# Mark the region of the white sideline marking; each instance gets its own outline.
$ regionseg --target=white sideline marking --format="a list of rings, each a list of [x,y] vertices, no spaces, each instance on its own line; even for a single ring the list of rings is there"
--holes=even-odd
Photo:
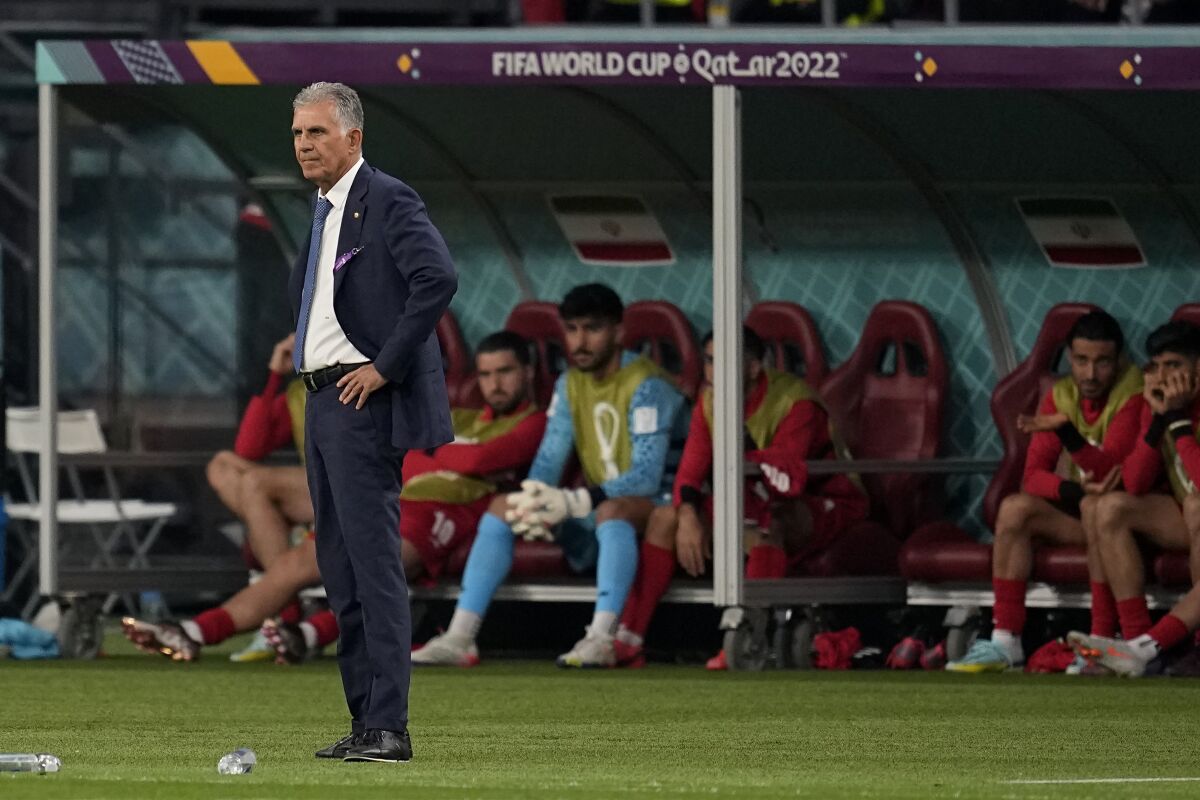
[[[1011,780],[1001,781],[1002,784],[1013,785],[1040,785],[1063,784],[1109,784],[1132,783],[1177,782],[1200,782],[1200,777],[1131,777],[1129,778],[1093,778],[1071,779],[1041,779]]]

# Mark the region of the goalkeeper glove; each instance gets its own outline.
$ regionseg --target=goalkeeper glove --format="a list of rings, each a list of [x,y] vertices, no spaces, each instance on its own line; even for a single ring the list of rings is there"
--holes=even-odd
[[[592,500],[587,488],[563,489],[550,486],[540,481],[526,480],[521,483],[522,491],[508,496],[510,510],[507,515],[510,522],[536,518],[543,527],[552,527],[567,518],[585,518],[592,512]]]

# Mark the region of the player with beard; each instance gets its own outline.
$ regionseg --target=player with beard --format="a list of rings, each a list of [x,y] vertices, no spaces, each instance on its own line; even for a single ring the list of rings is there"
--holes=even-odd
[[[533,374],[527,341],[515,333],[502,331],[487,336],[478,346],[475,360],[478,384],[485,403],[484,409],[452,408],[455,441],[429,451],[411,450],[404,459],[400,526],[402,566],[408,579],[440,576],[450,555],[468,540],[495,493],[504,487],[514,487],[534,455],[545,428],[546,416],[532,400]],[[123,631],[139,648],[180,661],[196,660],[203,646],[218,643],[238,632],[252,629],[261,624],[278,662],[295,663],[338,638],[338,625],[332,612],[320,612],[301,622],[264,620],[280,611],[301,589],[320,582],[314,542],[310,539],[285,554],[258,580],[221,605],[179,623],[158,623],[126,618]]]
[[[475,640],[491,600],[511,568],[515,535],[531,539],[552,539],[561,544],[570,567],[579,572],[596,567],[597,601],[585,637],[556,661],[561,667],[602,667],[615,665],[613,638],[621,611],[637,570],[638,538],[657,503],[669,502],[670,484],[664,482],[664,468],[674,420],[684,401],[665,373],[649,359],[621,349],[623,304],[613,289],[598,283],[572,288],[559,306],[572,366],[557,381],[545,433],[522,491],[495,498],[482,518],[463,576],[462,592],[448,630],[412,653],[413,664],[473,666],[479,659]],[[577,456],[587,485],[582,488],[559,488],[565,465],[573,451]]]
[[[1194,599],[1184,601],[1152,627],[1144,589],[1145,571],[1142,542],[1169,549],[1190,548],[1190,567],[1193,584],[1200,578],[1200,483],[1200,443],[1196,434],[1200,427],[1200,327],[1176,319],[1155,329],[1147,338],[1146,350],[1151,362],[1146,371],[1140,438],[1123,465],[1124,490],[1101,499],[1096,510],[1099,552],[1115,596],[1122,635],[1129,648],[1110,658],[1095,658],[1095,650],[1111,657],[1110,637],[1071,633],[1069,640],[1080,654],[1122,674],[1140,674],[1154,657],[1185,640],[1198,621]],[[1169,493],[1159,491],[1169,485]]]
[[[744,498],[746,579],[781,579],[812,556],[828,548],[849,526],[867,517],[869,502],[857,475],[849,473],[810,477],[806,460],[850,460],[850,454],[831,421],[824,400],[807,382],[793,375],[765,367],[765,345],[753,329],[743,327],[743,372],[745,459],[759,466],[759,474],[745,480]],[[654,509],[640,552],[640,567],[616,636],[615,650],[620,665],[635,667],[644,664],[643,640],[657,604],[669,585],[677,563],[692,577],[702,576],[712,555],[712,500],[705,491],[711,482],[713,466],[713,333],[704,338],[704,367],[706,384],[695,407],[674,484],[673,502]],[[729,668],[724,650],[708,661],[707,669],[722,670]]]
[[[1065,344],[1071,373],[1059,379],[1045,395],[1035,416],[1018,416],[1017,427],[1030,435],[1021,490],[1003,499],[996,518],[993,551],[994,627],[990,638],[979,638],[963,658],[946,664],[947,671],[970,673],[1002,671],[1024,663],[1022,637],[1026,614],[1026,586],[1032,569],[1034,542],[1087,546],[1093,633],[1112,635],[1118,611],[1096,544],[1098,502],[1119,483],[1121,463],[1134,448],[1143,405],[1141,370],[1123,358],[1123,334],[1117,320],[1099,309],[1080,317],[1068,332]],[[1085,664],[1078,659],[1067,671],[1078,672]],[[1068,476],[1060,474],[1064,462]]]

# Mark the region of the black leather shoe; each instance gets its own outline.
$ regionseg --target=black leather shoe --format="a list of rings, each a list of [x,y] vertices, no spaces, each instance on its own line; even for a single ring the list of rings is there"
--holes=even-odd
[[[351,748],[361,742],[363,733],[353,732],[336,742],[322,749],[315,752],[315,757],[325,759],[340,759],[344,758]]]
[[[348,762],[372,761],[370,762],[409,762],[412,757],[412,747],[407,730],[399,732],[380,729],[369,729],[363,735],[360,742],[349,747],[342,760]]]

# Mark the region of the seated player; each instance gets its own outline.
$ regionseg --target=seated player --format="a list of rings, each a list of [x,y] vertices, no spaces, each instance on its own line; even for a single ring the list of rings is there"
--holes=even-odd
[[[291,381],[281,393],[286,376],[293,374],[292,360],[294,333],[275,344],[269,363],[269,377],[263,392],[250,400],[240,424],[233,451],[219,451],[205,469],[209,482],[222,501],[245,524],[247,559],[251,568],[268,568],[291,547],[290,534],[295,526],[311,527],[314,517],[304,466],[300,465],[265,466],[257,463],[279,448],[292,442],[303,459],[305,389],[300,381]]]
[[[1200,328],[1183,321],[1171,321],[1151,332],[1145,348],[1151,362],[1145,373],[1145,405],[1141,414],[1141,436],[1123,465],[1124,490],[1099,499],[1096,510],[1097,542],[1103,567],[1115,596],[1122,637],[1127,642],[1139,641],[1152,628],[1144,591],[1144,567],[1139,538],[1168,549],[1190,549],[1192,582],[1200,578],[1200,498],[1195,491],[1200,479],[1200,445],[1197,441],[1197,423],[1200,418]],[[1164,475],[1172,493],[1157,493]],[[1176,643],[1158,636],[1155,641],[1166,646]]]
[[[303,461],[304,411],[307,393],[299,380],[285,382],[293,373],[291,362],[294,339],[294,332],[275,344],[268,366],[268,380],[261,394],[252,398],[245,411],[236,437],[233,451],[219,451],[207,466],[206,473],[210,484],[222,501],[244,524],[243,556],[250,570],[261,570],[274,565],[295,542],[295,534],[310,527],[315,517],[303,465],[268,466],[257,463],[275,451],[292,443]],[[255,661],[272,658],[274,654],[263,636],[257,636],[247,647],[231,656],[235,661]],[[299,605],[287,608],[285,614],[299,616]]]
[[[745,459],[760,466],[761,477],[747,481],[744,503],[746,520],[747,579],[783,578],[791,566],[822,550],[852,523],[866,518],[869,502],[856,476],[843,474],[809,478],[806,459],[849,458],[819,395],[803,379],[764,367],[765,344],[750,328],[743,327]],[[642,546],[638,575],[626,605],[617,635],[616,652],[621,663],[636,666],[643,664],[642,641],[654,610],[674,574],[676,556],[683,569],[694,577],[704,574],[706,561],[711,558],[711,506],[703,492],[713,469],[713,338],[711,333],[704,338],[706,386],[694,411],[674,486],[673,503],[654,509]],[[708,662],[710,670],[727,668],[723,651]]]
[[[534,403],[534,378],[529,343],[517,333],[502,330],[483,339],[476,350],[476,375],[485,404],[484,409],[452,408],[455,440],[429,453],[414,450],[406,455],[403,467],[404,484],[400,496],[400,529],[402,560],[408,580],[440,578],[452,554],[472,540],[480,520],[499,489],[515,488],[533,458],[546,428],[546,415]],[[313,627],[269,620],[263,626],[264,635],[274,648],[279,663],[299,663],[325,643],[321,631],[338,629],[334,613],[325,610],[306,621]]]
[[[452,414],[457,440],[431,452],[409,452],[403,470],[410,478],[401,492],[400,547],[404,568],[409,578],[440,575],[450,554],[470,536],[496,488],[494,479],[512,485],[532,459],[545,428],[545,415],[532,403],[533,389],[528,343],[516,334],[501,331],[482,340],[476,354],[477,379],[486,404],[484,410],[454,409]],[[259,580],[222,604],[182,623],[151,623],[129,618],[123,620],[124,633],[141,649],[184,661],[197,659],[203,646],[218,643],[237,632],[253,629],[286,606],[300,589],[320,582],[314,540],[310,538],[278,558]],[[298,624],[295,619],[269,625],[266,634],[278,661],[297,662],[338,637],[334,615],[323,611]]]
[[[479,659],[475,639],[491,600],[512,565],[515,534],[531,538],[555,538],[563,547],[569,564],[578,572],[596,566],[597,596],[593,618],[584,638],[556,661],[560,667],[614,666],[613,633],[637,568],[637,532],[643,530],[656,501],[664,497],[663,475],[673,421],[684,400],[663,371],[648,359],[621,350],[623,304],[612,288],[596,283],[573,288],[559,305],[572,366],[556,383],[546,432],[521,492],[495,498],[483,517],[463,575],[462,592],[448,630],[413,652],[413,664],[473,666]],[[587,483],[585,488],[558,488],[570,453],[576,453]]]
[[[1116,606],[1094,543],[1096,498],[1111,490],[1119,480],[1121,462],[1133,449],[1143,408],[1141,371],[1123,358],[1124,338],[1118,321],[1101,310],[1080,317],[1067,334],[1066,347],[1071,373],[1059,379],[1041,401],[1036,416],[1018,416],[1018,428],[1031,435],[1020,492],[1004,498],[997,514],[993,552],[994,626],[990,639],[978,639],[963,658],[945,665],[948,671],[975,673],[1004,670],[1025,663],[1021,637],[1026,615],[1025,595],[1033,561],[1033,541],[1087,546],[1092,604],[1092,632],[1111,636],[1116,626]],[[1070,460],[1070,478],[1058,475],[1058,466],[1064,457]]]

